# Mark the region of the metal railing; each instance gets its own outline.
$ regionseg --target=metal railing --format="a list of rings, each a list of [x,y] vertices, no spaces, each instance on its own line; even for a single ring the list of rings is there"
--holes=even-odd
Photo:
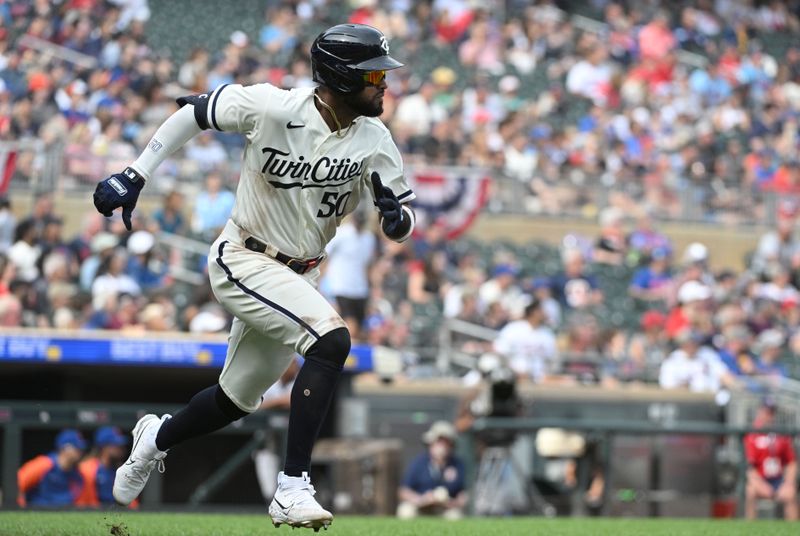
[[[206,281],[207,277],[201,270],[191,268],[197,266],[196,259],[207,257],[209,250],[209,244],[195,239],[162,231],[156,236],[159,243],[171,249],[175,256],[169,267],[169,274],[177,280],[196,286],[203,285]]]

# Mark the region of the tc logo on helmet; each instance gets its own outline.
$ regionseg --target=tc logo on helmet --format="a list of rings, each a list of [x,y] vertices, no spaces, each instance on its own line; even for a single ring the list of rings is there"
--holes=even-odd
[[[380,40],[380,45],[387,55],[389,54],[389,44],[387,39],[385,36],[381,35]]]

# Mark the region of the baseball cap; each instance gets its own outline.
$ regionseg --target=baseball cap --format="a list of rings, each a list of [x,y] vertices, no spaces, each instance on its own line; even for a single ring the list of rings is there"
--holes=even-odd
[[[56,438],[55,443],[56,449],[60,450],[68,445],[71,445],[80,450],[85,450],[87,447],[87,443],[80,432],[74,429],[65,429],[60,432]]]
[[[688,327],[681,329],[674,337],[674,340],[676,343],[681,345],[686,343],[691,342],[695,344],[700,344],[704,342],[705,338],[703,334],[699,332]]]
[[[697,281],[691,280],[682,284],[678,292],[678,299],[682,304],[705,300],[711,297],[712,293],[709,287]]]
[[[146,254],[152,248],[155,243],[155,238],[150,232],[141,230],[131,234],[128,240],[127,246],[130,253],[136,255]]]
[[[423,436],[423,441],[428,444],[432,443],[438,439],[444,438],[454,442],[456,435],[456,431],[454,426],[450,423],[446,421],[435,421],[428,431]]]
[[[547,277],[541,276],[539,277],[534,277],[531,282],[531,289],[536,290],[543,288],[550,288],[550,279]]]
[[[123,434],[119,428],[114,426],[103,426],[105,427],[98,428],[94,436],[94,447],[113,446],[123,446],[127,445],[128,441],[127,437]]]
[[[513,75],[506,75],[501,78],[498,84],[499,90],[504,93],[510,93],[518,90],[520,86],[520,79]]]
[[[497,277],[503,275],[507,275],[518,276],[519,272],[518,268],[513,265],[509,264],[500,264],[495,267],[493,271],[493,277]]]
[[[757,339],[757,347],[762,350],[768,348],[779,348],[785,343],[785,335],[779,330],[774,328],[772,329],[768,329],[760,333]]]
[[[425,434],[423,434],[422,439],[426,443],[432,443],[438,439],[443,438],[454,442],[456,438],[456,430],[453,425],[446,421],[437,421],[431,425],[431,426]]]
[[[93,253],[98,253],[102,251],[116,247],[119,242],[118,238],[114,234],[105,232],[101,232],[92,237],[90,244],[90,248]]]
[[[695,242],[688,245],[684,253],[683,259],[686,264],[693,263],[703,262],[708,259],[708,249],[703,243]]]
[[[669,252],[667,248],[661,247],[657,247],[652,250],[650,256],[652,260],[661,260],[665,259],[669,257]]]

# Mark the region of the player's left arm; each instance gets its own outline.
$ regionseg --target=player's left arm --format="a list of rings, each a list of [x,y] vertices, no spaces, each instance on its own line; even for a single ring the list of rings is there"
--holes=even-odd
[[[381,224],[383,232],[388,238],[397,242],[403,242],[411,236],[416,220],[414,212],[409,204],[415,197],[403,174],[403,164],[401,155],[387,130],[370,164],[370,174],[371,188],[375,204],[381,215]]]

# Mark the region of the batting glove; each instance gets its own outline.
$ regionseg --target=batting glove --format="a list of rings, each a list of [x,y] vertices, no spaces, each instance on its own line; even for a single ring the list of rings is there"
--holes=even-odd
[[[122,220],[127,230],[132,230],[131,220],[132,212],[135,207],[141,190],[144,186],[146,180],[130,166],[121,173],[114,174],[98,183],[93,198],[96,209],[106,217],[111,217],[116,208],[122,208]]]
[[[382,225],[384,233],[389,237],[396,236],[403,221],[403,213],[400,202],[391,189],[383,185],[381,181],[380,176],[377,172],[372,172],[371,177],[375,201],[382,218]]]

